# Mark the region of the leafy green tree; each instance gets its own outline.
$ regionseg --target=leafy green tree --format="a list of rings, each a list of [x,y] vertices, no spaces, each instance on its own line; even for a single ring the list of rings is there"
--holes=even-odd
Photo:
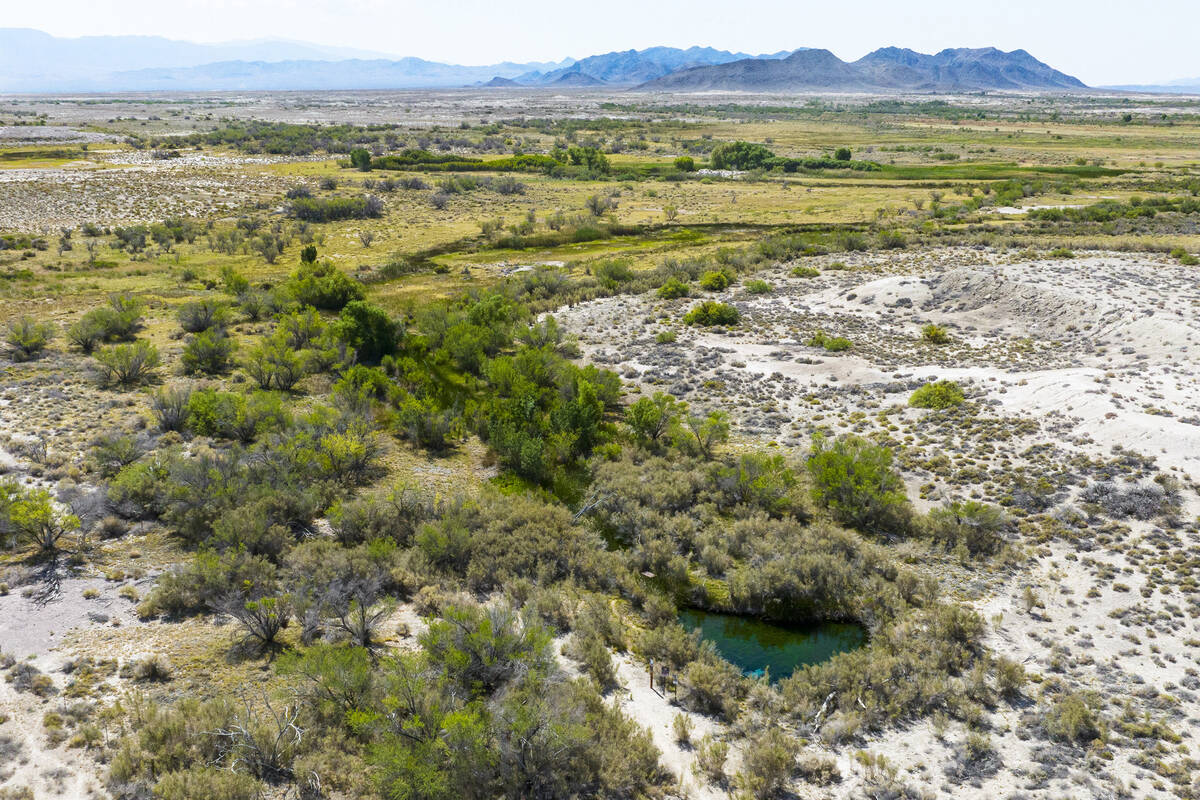
[[[861,437],[849,435],[830,441],[820,436],[814,438],[811,453],[806,463],[812,482],[812,492],[815,502],[828,509],[842,523],[868,532],[879,531],[898,533],[906,528],[911,512],[903,482],[892,466],[892,453],[887,448],[872,444]]]
[[[834,159],[838,161],[850,161],[852,157],[852,154],[850,149],[846,147],[839,147],[835,152]]]
[[[652,397],[641,397],[626,410],[625,420],[635,438],[643,444],[656,445],[677,427],[687,406],[668,394],[657,391]]]
[[[361,148],[356,148],[350,151],[350,156],[351,166],[360,171],[370,171],[372,158],[368,150]]]
[[[72,531],[78,530],[81,521],[76,516],[60,511],[55,504],[49,492],[43,489],[26,490],[12,480],[0,484],[0,532],[6,529],[19,541],[34,546],[42,553],[52,553],[56,551],[62,538]]]
[[[361,362],[377,364],[383,356],[390,355],[395,352],[400,331],[398,326],[382,308],[361,300],[355,300],[348,303],[342,310],[338,321],[334,326],[335,334],[356,351]]]
[[[292,296],[303,306],[310,306],[316,309],[331,311],[339,311],[352,301],[365,299],[364,288],[328,261],[318,263],[304,264],[288,279],[287,287]]]
[[[587,146],[573,146],[568,149],[567,154],[569,161],[572,165],[586,167],[589,171],[601,174],[607,174],[610,170],[610,164],[608,158],[595,147]]]
[[[733,142],[722,142],[714,147],[710,155],[710,162],[713,169],[728,170],[751,170],[767,168],[776,157],[766,146],[740,141]]]
[[[687,426],[701,455],[707,459],[712,459],[716,446],[722,444],[728,440],[730,429],[727,412],[722,411],[713,411],[703,417],[691,415],[687,416]]]

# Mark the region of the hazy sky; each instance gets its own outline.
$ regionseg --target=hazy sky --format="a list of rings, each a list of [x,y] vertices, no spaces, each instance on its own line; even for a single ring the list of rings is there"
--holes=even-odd
[[[59,36],[99,34],[151,34],[207,42],[254,38],[287,38],[467,64],[545,60],[657,45],[686,46],[697,44],[756,53],[804,47],[825,47],[849,61],[883,45],[897,45],[930,53],[951,46],[1023,48],[1053,66],[1094,85],[1200,77],[1200,51],[1195,44],[1200,25],[1200,0],[1144,0],[1134,4],[1107,0],[832,0],[602,0],[590,3],[548,0],[209,0],[52,0],[49,4],[21,0],[6,0],[0,26],[37,28]]]

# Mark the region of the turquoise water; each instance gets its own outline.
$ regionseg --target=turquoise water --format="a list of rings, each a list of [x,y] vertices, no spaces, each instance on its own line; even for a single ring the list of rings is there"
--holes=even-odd
[[[687,630],[698,630],[703,639],[712,641],[721,655],[749,676],[760,676],[767,669],[773,681],[788,677],[797,667],[823,662],[835,654],[856,649],[866,643],[867,635],[863,626],[853,623],[822,623],[798,627],[785,627],[753,618],[688,609],[680,612],[679,621]]]

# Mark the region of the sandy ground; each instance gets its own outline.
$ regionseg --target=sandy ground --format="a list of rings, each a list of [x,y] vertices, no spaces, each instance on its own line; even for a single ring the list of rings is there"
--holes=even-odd
[[[29,576],[29,583],[14,588],[0,599],[0,652],[33,665],[55,682],[54,693],[44,698],[15,689],[11,683],[0,680],[0,713],[8,718],[0,727],[0,737],[10,736],[23,744],[12,770],[0,766],[0,787],[30,787],[37,798],[77,798],[101,796],[101,768],[79,750],[50,742],[41,720],[46,713],[60,710],[73,702],[59,695],[70,679],[63,669],[69,659],[86,653],[67,642],[68,636],[139,624],[131,601],[118,595],[120,584],[95,577],[74,577],[64,572],[53,576],[35,573]],[[140,582],[145,589],[152,578]]]

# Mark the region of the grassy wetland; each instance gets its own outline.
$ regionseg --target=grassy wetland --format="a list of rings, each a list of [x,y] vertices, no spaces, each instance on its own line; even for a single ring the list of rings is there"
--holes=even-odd
[[[0,97],[0,798],[734,798],[1200,797],[1200,605],[1195,598],[1200,505],[1200,226],[1200,105],[1188,98],[1018,95],[781,97],[480,91]],[[862,644],[781,673],[747,674],[685,622],[699,614],[734,615],[782,630],[854,625]]]

